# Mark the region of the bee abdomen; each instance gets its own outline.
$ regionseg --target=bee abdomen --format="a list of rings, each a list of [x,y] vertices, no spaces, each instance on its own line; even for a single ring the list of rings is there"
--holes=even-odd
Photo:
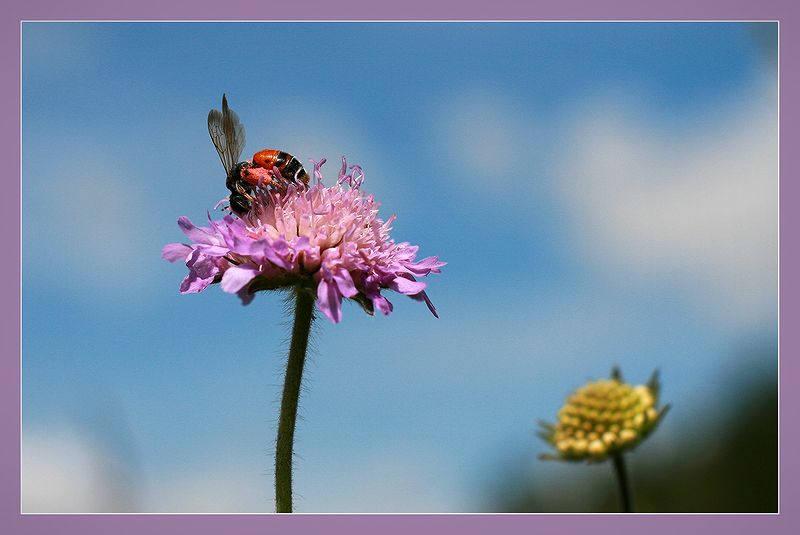
[[[267,149],[256,153],[253,157],[253,164],[271,171],[273,168],[277,168],[283,177],[287,179],[308,183],[309,179],[307,174],[300,161],[289,153],[282,151],[271,149]]]
[[[301,162],[296,158],[287,153],[282,152],[279,154],[286,157],[283,167],[278,166],[279,169],[284,177],[300,181],[307,184],[309,182],[309,178]]]

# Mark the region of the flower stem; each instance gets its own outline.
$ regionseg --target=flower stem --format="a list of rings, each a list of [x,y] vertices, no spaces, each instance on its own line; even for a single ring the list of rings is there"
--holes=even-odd
[[[297,413],[299,396],[311,325],[314,316],[313,311],[315,298],[313,294],[299,287],[296,291],[296,300],[294,322],[282,398],[277,438],[275,467],[276,509],[278,513],[292,513],[292,468],[293,442]]]
[[[620,496],[620,503],[622,512],[629,513],[634,512],[632,496],[623,455],[620,451],[612,455],[613,464],[618,483]]]

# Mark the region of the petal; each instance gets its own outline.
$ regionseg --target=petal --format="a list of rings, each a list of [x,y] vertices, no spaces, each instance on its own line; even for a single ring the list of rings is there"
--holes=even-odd
[[[190,271],[189,275],[182,281],[180,288],[180,293],[197,293],[202,291],[206,288],[213,282],[214,278],[199,278],[195,271]]]
[[[391,302],[380,294],[372,297],[372,301],[375,307],[379,310],[385,315],[387,315],[392,312],[393,306]]]
[[[272,263],[281,268],[288,271],[292,271],[293,265],[288,259],[291,254],[291,251],[286,241],[281,239],[278,239],[268,243],[264,242],[263,252],[264,256]]]
[[[248,256],[255,254],[263,254],[263,251],[267,244],[266,240],[256,240],[248,236],[234,234],[231,239],[230,244],[230,250],[238,254]]]
[[[309,247],[309,248],[298,253],[297,260],[298,265],[302,267],[307,272],[313,272],[319,269],[321,262],[321,256],[319,251],[319,247]]]
[[[339,323],[341,319],[341,296],[335,283],[320,279],[317,289],[317,304],[319,309],[334,323]]]
[[[203,254],[199,250],[194,249],[186,260],[186,266],[201,279],[212,278],[219,272],[219,267],[217,263],[217,258],[213,257],[209,257]]]
[[[349,272],[343,268],[333,273],[333,278],[341,294],[342,294],[346,297],[351,298],[357,295],[358,291],[355,287],[353,280]]]
[[[299,236],[292,241],[292,249],[296,252],[302,251],[306,251],[311,249],[310,241],[307,236]]]
[[[182,231],[192,240],[197,243],[210,244],[215,244],[212,235],[207,232],[207,230],[197,227],[185,216],[181,216],[178,220],[178,224]]]
[[[436,256],[428,257],[417,262],[405,264],[405,268],[410,272],[418,276],[424,276],[430,273],[439,273],[441,272],[440,268],[448,264],[445,262],[440,262]]]
[[[245,265],[233,266],[227,269],[223,275],[220,286],[223,291],[230,293],[237,293],[249,283],[259,272],[258,267],[251,264],[243,264]]]
[[[424,290],[427,284],[423,282],[413,281],[404,277],[396,277],[389,285],[390,288],[400,293],[408,295],[414,295],[418,294]]]
[[[170,262],[175,262],[179,260],[186,260],[193,250],[190,246],[180,243],[173,243],[165,245],[162,249],[162,258]]]
[[[196,247],[200,251],[205,255],[216,257],[221,257],[227,255],[230,251],[229,247],[214,245],[209,245],[200,244]]]
[[[213,278],[219,271],[219,267],[217,264],[217,259],[214,257],[208,257],[196,249],[191,252],[193,253],[186,260],[186,266],[192,272],[202,279]]]
[[[190,269],[196,273],[198,277],[204,279],[209,278],[213,279],[220,270],[215,258],[211,257],[206,257],[201,255],[199,258],[194,261]]]

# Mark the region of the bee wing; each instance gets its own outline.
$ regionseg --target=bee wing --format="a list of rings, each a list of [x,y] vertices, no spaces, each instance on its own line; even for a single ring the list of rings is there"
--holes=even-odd
[[[209,134],[227,174],[229,174],[238,161],[245,143],[245,130],[236,113],[228,107],[226,96],[223,94],[222,111],[213,109],[208,112],[208,126]]]

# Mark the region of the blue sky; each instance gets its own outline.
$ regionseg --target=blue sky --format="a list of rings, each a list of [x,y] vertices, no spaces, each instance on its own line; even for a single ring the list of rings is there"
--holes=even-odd
[[[722,411],[721,395],[746,374],[773,372],[776,362],[750,357],[752,348],[775,347],[777,327],[777,110],[774,25],[643,23],[403,24],[399,23],[155,24],[26,23],[23,28],[23,359],[24,498],[31,510],[272,510],[271,454],[285,346],[284,307],[277,296],[261,295],[247,308],[215,287],[200,295],[180,296],[177,289],[185,269],[160,260],[161,246],[183,238],[174,220],[184,214],[199,222],[226,192],[222,170],[205,128],[206,115],[225,91],[247,128],[246,156],[265,147],[285,149],[305,161],[327,157],[327,177],[334,176],[342,153],[365,168],[367,189],[382,203],[381,216],[398,215],[392,235],[450,263],[428,286],[442,318],[436,321],[421,305],[397,295],[392,316],[370,318],[348,305],[339,326],[320,320],[301,405],[297,467],[298,511],[480,510],[499,463],[528,451],[535,477],[554,477],[561,469],[534,460],[543,447],[533,434],[535,420],[551,418],[567,393],[586,379],[605,375],[615,363],[636,383],[659,366],[673,413],[648,447],[671,447],[679,430],[701,425],[691,403]],[[36,478],[66,460],[88,468],[63,479],[85,478],[85,492],[46,493]]]

